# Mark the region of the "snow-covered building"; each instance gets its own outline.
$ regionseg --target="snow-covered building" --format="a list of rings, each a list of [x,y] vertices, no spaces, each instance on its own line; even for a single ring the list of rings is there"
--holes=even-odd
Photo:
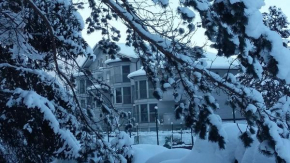
[[[102,51],[95,47],[93,50],[96,55],[94,60],[89,58],[82,64],[82,68],[90,70],[95,78],[103,81],[111,86],[113,95],[112,97],[108,96],[113,103],[114,107],[120,110],[130,111],[135,118],[138,124],[139,130],[150,131],[156,130],[155,120],[156,118],[155,108],[158,107],[158,118],[161,122],[159,126],[160,129],[171,129],[171,123],[177,128],[182,125],[182,120],[176,120],[174,114],[175,104],[172,93],[170,89],[164,93],[161,102],[154,98],[152,94],[154,90],[153,86],[147,79],[145,71],[143,69],[140,61],[135,53],[133,48],[125,46],[125,44],[118,44],[121,49],[119,53],[119,58],[113,59],[108,59],[107,55],[102,55]],[[77,79],[78,96],[80,100],[82,107],[90,107],[97,108],[98,106],[93,100],[88,93],[89,90],[92,91],[100,88],[100,86],[87,80],[82,73],[79,73]],[[231,60],[219,57],[211,53],[206,53],[207,58],[208,68],[222,76],[228,72],[235,74],[238,70],[234,67],[235,63]],[[225,120],[233,120],[233,113],[231,108],[225,104],[226,100],[226,95],[221,91],[217,91],[213,94],[220,104],[220,109],[216,112]],[[235,119],[241,119],[242,117],[239,112],[235,112]]]

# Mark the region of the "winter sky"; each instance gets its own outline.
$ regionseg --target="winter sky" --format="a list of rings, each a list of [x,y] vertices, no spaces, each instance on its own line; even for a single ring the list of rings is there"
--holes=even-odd
[[[265,4],[267,4],[261,9],[261,13],[262,12],[268,11],[269,6],[271,6],[275,5],[280,8],[281,8],[284,13],[289,19],[290,22],[290,0],[265,0]],[[96,32],[94,33],[89,35],[87,34],[85,28],[82,33],[82,34],[84,38],[92,48],[93,48],[96,43],[102,38],[100,32]],[[204,35],[204,31],[203,29],[199,29],[196,33],[192,40],[197,45],[202,45],[206,42],[206,38]],[[120,41],[120,42],[124,43],[126,38],[126,33],[125,35],[126,27],[121,23],[123,22],[117,22],[117,26],[120,31],[121,31],[121,35],[123,33],[122,37]],[[86,8],[84,10],[80,10],[80,13],[84,20],[89,16],[90,12],[90,10]],[[179,0],[170,0],[170,3],[173,3],[173,5],[177,5],[178,1]],[[214,51],[215,50],[207,48],[209,49],[204,49],[206,50],[214,52]],[[80,1],[78,0],[73,0],[76,1]],[[198,13],[196,12],[195,12],[196,14]],[[195,20],[198,21],[198,19]]]

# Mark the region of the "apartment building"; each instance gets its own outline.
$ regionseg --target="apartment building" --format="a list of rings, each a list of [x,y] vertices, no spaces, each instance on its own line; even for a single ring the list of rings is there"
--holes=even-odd
[[[101,53],[103,52],[96,47],[93,49],[96,56],[95,61],[89,58],[82,64],[82,68],[90,70],[95,78],[99,79],[111,86],[114,96],[107,96],[117,110],[130,111],[135,118],[138,125],[139,130],[148,131],[156,131],[156,116],[158,116],[159,123],[159,128],[164,130],[171,129],[172,125],[176,128],[181,127],[183,122],[175,119],[174,108],[175,110],[175,104],[172,93],[170,89],[163,94],[162,100],[159,101],[154,98],[152,94],[154,90],[153,86],[147,79],[145,71],[143,70],[140,62],[132,47],[128,47],[123,44],[118,44],[122,50],[118,53],[119,58],[110,59]],[[82,107],[91,107],[98,110],[98,105],[89,94],[88,91],[94,91],[100,88],[100,86],[87,80],[82,73],[77,73],[77,89],[79,99],[81,103]],[[237,73],[238,71],[228,59],[217,57],[213,54],[209,53],[207,54],[208,68],[221,75],[225,74],[228,72]],[[242,119],[242,117],[238,111],[233,111],[230,107],[225,104],[226,100],[226,95],[221,91],[216,90],[214,96],[220,105],[220,109],[216,112],[225,120],[233,120],[233,116],[237,119]]]

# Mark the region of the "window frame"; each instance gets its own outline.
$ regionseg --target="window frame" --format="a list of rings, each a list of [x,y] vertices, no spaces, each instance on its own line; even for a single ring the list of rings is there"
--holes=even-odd
[[[122,82],[130,82],[130,80],[127,76],[129,75],[131,70],[130,65],[121,65],[121,70]],[[124,70],[123,72],[124,68],[123,70],[124,67],[128,67],[129,69],[128,73],[125,73],[127,74],[124,78],[124,73],[125,75]],[[127,80],[124,80],[125,79]]]
[[[82,108],[86,108],[86,99],[80,99],[80,104]],[[83,102],[84,102],[84,103],[83,104]],[[83,105],[84,105],[84,106],[83,107]]]
[[[136,122],[143,123],[155,123],[156,121],[155,110],[156,112],[155,107],[159,105],[156,103],[147,103],[145,104],[139,104],[134,106],[134,110],[133,115],[135,118]],[[153,106],[154,106],[153,109],[155,111],[151,112],[150,109],[150,105]],[[141,107],[144,106],[146,106],[146,111],[142,110],[143,109],[145,109]],[[158,116],[159,114],[157,110],[157,112],[157,118],[158,120]],[[143,115],[145,115],[145,111],[146,112],[146,116]],[[152,120],[151,117],[154,117]]]
[[[129,86],[127,87],[122,87],[122,96],[123,102],[122,100],[123,104],[130,104],[132,103],[132,98],[131,87]],[[126,103],[125,102],[124,88],[129,88],[129,92],[128,90],[129,93],[130,94],[125,96],[130,98],[127,98],[131,101],[126,101]]]
[[[118,104],[122,104],[123,103],[122,92],[122,87],[119,87],[115,88],[115,103]],[[117,89],[120,89],[121,102],[118,102],[117,99]]]
[[[120,66],[114,66],[113,68],[114,76],[113,74],[114,78],[114,83],[122,83],[122,71],[120,70]]]
[[[156,115],[158,120],[158,110],[157,112],[157,116],[155,112],[157,111],[156,110],[155,107],[158,105],[155,103],[150,103],[149,105],[148,103],[149,117],[149,122],[151,123],[155,123],[156,121]],[[152,113],[151,110],[152,109],[150,106],[153,106],[153,111]],[[151,116],[152,114],[154,118],[152,119],[154,120],[151,120]]]
[[[131,86],[126,86],[124,87],[119,87],[115,88],[115,93],[114,91],[115,97],[114,99],[116,104],[128,104],[132,104],[132,97]],[[125,103],[124,96],[125,98],[124,93],[124,88],[129,88],[129,89],[128,93],[130,94],[125,96],[130,96],[129,100],[131,100],[127,103],[128,102]],[[117,89],[118,89],[122,90],[120,91],[121,93],[121,102],[117,102]]]
[[[148,93],[147,84],[147,80],[141,80],[139,82],[139,99],[148,99]],[[145,84],[146,88],[145,89],[141,89],[140,85],[141,87],[141,82],[144,82],[145,81]],[[143,95],[147,96],[146,97],[142,97],[141,95],[141,92],[143,92],[142,96]]]
[[[139,81],[135,81],[135,100],[138,100],[139,98]]]
[[[85,94],[86,92],[86,80],[84,79],[80,79],[79,82],[79,93],[81,94]],[[82,81],[83,81],[83,82],[82,83]],[[83,85],[82,86],[82,84],[83,84]]]
[[[139,81],[135,81],[134,94],[135,100],[150,99],[154,99],[153,92],[154,92],[154,88],[153,84],[150,84],[150,81],[146,80],[137,80]],[[140,89],[140,82],[142,82],[145,81],[146,83],[146,98],[142,97],[144,98],[141,98],[141,92],[144,92],[145,89]],[[141,91],[142,90],[144,91]],[[144,95],[145,93],[143,94]]]
[[[153,86],[152,82],[151,82],[147,80],[148,90],[148,96],[147,94],[148,99],[150,99],[154,98],[153,94],[154,90],[154,86]],[[150,89],[150,84],[152,86]]]
[[[149,123],[149,119],[148,108],[148,104],[142,104],[138,105],[140,106],[140,122],[143,123]],[[146,112],[142,113],[142,109],[145,109],[145,111]],[[142,108],[142,106],[146,106],[146,108]],[[144,113],[146,113],[146,117],[144,116],[145,114]]]
[[[137,105],[133,106],[133,115],[135,119],[135,122],[139,123],[140,121],[140,105]]]

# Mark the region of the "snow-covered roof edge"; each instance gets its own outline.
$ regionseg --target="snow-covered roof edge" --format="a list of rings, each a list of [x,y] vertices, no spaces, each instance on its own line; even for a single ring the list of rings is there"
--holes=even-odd
[[[119,58],[114,58],[116,59],[109,59],[104,62],[106,64],[108,64],[116,62],[121,62],[123,60]]]
[[[130,75],[129,73],[127,77],[130,78],[132,78],[138,76],[145,76],[146,74],[145,70],[142,68],[136,71],[130,73]]]

